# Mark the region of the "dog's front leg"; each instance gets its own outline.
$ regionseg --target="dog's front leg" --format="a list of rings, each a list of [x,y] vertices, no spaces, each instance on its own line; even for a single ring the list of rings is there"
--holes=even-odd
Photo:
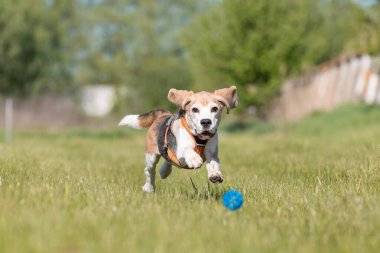
[[[222,183],[223,181],[223,177],[222,173],[220,169],[220,165],[218,155],[218,138],[217,134],[212,138],[211,138],[207,144],[205,151],[205,153],[207,161],[206,167],[209,181],[213,183]]]
[[[180,129],[179,132],[179,140],[177,150],[177,156],[182,165],[186,163],[187,167],[196,169],[201,167],[203,163],[203,160],[200,155],[197,154],[194,150],[195,143],[194,141],[184,129]]]
[[[191,147],[184,150],[184,158],[186,163],[189,168],[193,168],[196,169],[201,167],[203,163],[203,160]]]

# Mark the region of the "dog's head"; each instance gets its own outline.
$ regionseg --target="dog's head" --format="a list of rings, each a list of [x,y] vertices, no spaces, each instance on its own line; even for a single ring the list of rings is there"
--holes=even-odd
[[[236,107],[238,103],[237,98],[237,90],[235,86],[230,86],[232,87],[217,90],[212,93],[208,92],[201,92],[195,93],[192,91],[170,89],[168,96],[169,101],[178,106],[181,110],[185,112],[185,117],[192,133],[203,139],[208,139],[215,134],[220,122],[222,109],[226,108],[228,114],[230,109],[232,109]]]

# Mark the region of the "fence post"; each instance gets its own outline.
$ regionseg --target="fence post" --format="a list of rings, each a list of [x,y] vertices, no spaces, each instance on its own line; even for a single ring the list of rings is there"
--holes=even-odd
[[[6,98],[5,103],[5,141],[9,143],[12,141],[12,137],[13,119],[13,100],[10,98]]]

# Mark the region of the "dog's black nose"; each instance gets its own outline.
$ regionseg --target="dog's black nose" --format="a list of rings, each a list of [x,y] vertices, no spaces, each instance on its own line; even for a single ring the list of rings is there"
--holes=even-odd
[[[202,119],[200,122],[203,127],[205,128],[209,128],[212,123],[213,122],[209,119]]]

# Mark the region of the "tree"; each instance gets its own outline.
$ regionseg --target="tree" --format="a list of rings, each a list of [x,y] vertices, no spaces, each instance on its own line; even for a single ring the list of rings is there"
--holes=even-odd
[[[378,1],[368,1],[368,5],[366,5],[366,14],[364,18],[366,23],[368,24],[366,28],[363,32],[365,36],[361,36],[363,41],[364,42],[368,44],[369,44],[370,49],[369,51],[374,54],[379,55],[380,51],[380,0],[376,0]]]
[[[363,23],[361,19],[363,10],[349,0],[333,0],[329,1],[315,0],[306,1],[300,0],[288,0],[284,1],[270,0],[259,0],[253,1],[237,0],[231,1],[225,0],[211,12],[201,16],[191,24],[185,33],[185,44],[190,51],[192,57],[198,68],[215,78],[218,82],[235,83],[240,87],[240,96],[243,107],[249,105],[254,105],[263,110],[265,106],[278,91],[283,80],[322,62],[338,56],[343,52],[350,52],[367,47],[361,45],[355,41],[362,28]]]
[[[69,77],[68,73],[60,63],[62,59],[61,55],[61,51],[63,43],[62,36],[62,27],[57,18],[54,5],[47,5],[45,1],[41,0],[27,0],[23,1],[3,0],[1,4],[0,13],[0,92],[9,95],[26,95],[38,90],[48,87],[54,86],[58,83],[64,83]]]

